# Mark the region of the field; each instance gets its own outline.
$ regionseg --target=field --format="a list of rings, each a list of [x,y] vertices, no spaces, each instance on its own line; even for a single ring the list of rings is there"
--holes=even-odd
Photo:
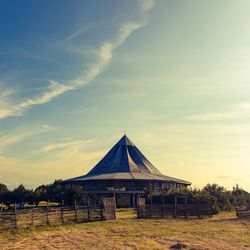
[[[234,213],[222,213],[211,218],[202,220],[197,219],[183,220],[179,219],[157,220],[139,220],[134,218],[135,214],[131,211],[121,211],[117,213],[118,220],[114,221],[104,221],[72,225],[21,230],[16,232],[0,233],[0,250],[11,249],[25,249],[29,250],[36,249],[123,249],[197,249],[250,249],[250,221],[240,220],[236,218]]]

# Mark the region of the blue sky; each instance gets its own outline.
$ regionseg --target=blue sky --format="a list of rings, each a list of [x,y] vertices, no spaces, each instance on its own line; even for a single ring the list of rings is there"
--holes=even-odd
[[[196,187],[215,182],[230,188],[237,183],[245,189],[250,190],[250,151],[250,103],[249,99],[250,87],[250,46],[249,19],[250,5],[249,1],[195,1],[191,0],[89,1],[28,1],[22,2],[13,0],[0,2],[0,27],[1,31],[0,48],[0,182],[6,183],[11,188],[21,183],[31,187],[60,178],[67,178],[84,174],[91,169],[117,140],[126,132],[129,137],[156,166],[162,173],[191,181]]]

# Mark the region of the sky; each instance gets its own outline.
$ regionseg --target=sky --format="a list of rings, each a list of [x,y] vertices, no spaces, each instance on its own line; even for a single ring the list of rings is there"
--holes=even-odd
[[[102,1],[94,0],[52,0],[35,1],[1,0],[0,8],[0,183],[4,183],[11,189],[22,183],[27,187],[33,188],[41,184],[50,183],[57,179],[65,179],[86,174],[125,133],[157,168],[164,174],[192,182],[193,186],[199,188],[209,183],[217,183],[231,190],[236,184],[250,192],[250,1],[240,0],[203,0],[129,0],[125,1],[109,0]]]

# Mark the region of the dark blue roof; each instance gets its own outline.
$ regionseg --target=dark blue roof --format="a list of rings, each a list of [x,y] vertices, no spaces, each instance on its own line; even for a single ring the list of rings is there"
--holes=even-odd
[[[168,182],[181,183],[186,185],[190,185],[191,183],[186,181],[171,177],[163,175],[140,151],[130,140],[125,134],[113,147],[95,167],[86,175],[63,181],[68,183],[85,181],[102,180],[143,180],[152,181],[150,180]]]
[[[144,173],[162,175],[149,161],[130,140],[125,134],[113,147],[106,155],[87,175],[88,176],[105,174],[130,172],[131,173]]]

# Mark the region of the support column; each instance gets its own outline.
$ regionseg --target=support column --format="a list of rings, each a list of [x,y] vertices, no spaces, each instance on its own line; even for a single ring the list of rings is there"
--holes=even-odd
[[[187,211],[187,197],[185,197],[185,218],[187,219],[188,218]]]
[[[133,208],[135,208],[135,193],[133,193]]]
[[[99,193],[98,195],[99,203],[100,208],[102,206],[101,202],[102,204],[101,194]]]
[[[178,217],[177,216],[177,198],[175,195],[174,199],[175,197],[174,211],[174,218]]]

